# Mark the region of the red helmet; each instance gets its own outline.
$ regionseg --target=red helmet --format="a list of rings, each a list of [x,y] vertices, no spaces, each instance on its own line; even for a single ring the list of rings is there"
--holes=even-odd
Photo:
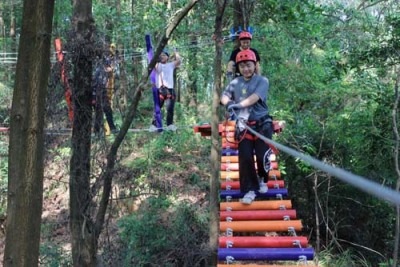
[[[251,50],[250,49],[246,49],[239,52],[236,56],[236,63],[238,63],[244,61],[252,61],[257,62],[255,53]]]
[[[246,31],[241,31],[243,32],[240,32],[239,36],[239,40],[246,39],[250,39],[251,41],[252,37],[251,33]]]

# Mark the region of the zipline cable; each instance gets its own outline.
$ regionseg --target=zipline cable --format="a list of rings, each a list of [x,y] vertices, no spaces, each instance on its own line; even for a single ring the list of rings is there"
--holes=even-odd
[[[270,139],[260,134],[254,130],[242,121],[248,131],[249,131],[264,141],[274,146],[280,150],[294,157],[300,158],[300,159],[321,170],[332,175],[341,180],[363,191],[396,205],[400,205],[400,193],[390,188],[384,186],[378,183],[372,181],[366,178],[352,173],[340,168],[331,166],[316,159],[312,157],[285,146]]]

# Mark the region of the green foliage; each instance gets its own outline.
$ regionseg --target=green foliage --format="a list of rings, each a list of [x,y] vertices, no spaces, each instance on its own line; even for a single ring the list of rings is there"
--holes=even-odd
[[[318,259],[319,266],[324,267],[332,266],[339,267],[357,266],[360,267],[372,267],[368,262],[366,259],[361,256],[358,256],[354,251],[348,250],[344,251],[339,254],[331,251],[329,250],[325,250],[319,254],[319,261]]]
[[[207,256],[205,252],[201,253],[202,249],[202,241],[206,240],[207,232],[207,216],[191,204],[186,202],[176,202],[170,199],[159,196],[150,198],[144,203],[145,207],[141,210],[140,214],[133,214],[120,220],[119,225],[121,229],[121,238],[124,248],[123,252],[124,266],[157,266],[161,263],[165,266],[205,266],[205,260]]]
[[[70,256],[65,253],[62,248],[51,242],[45,242],[40,245],[40,256],[39,260],[40,266],[49,267],[58,267],[62,266],[64,267],[73,266],[72,263]]]

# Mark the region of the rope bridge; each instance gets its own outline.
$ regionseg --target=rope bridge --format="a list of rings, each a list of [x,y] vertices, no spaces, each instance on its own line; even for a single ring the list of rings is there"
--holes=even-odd
[[[293,208],[279,170],[277,158],[278,151],[273,149],[274,153],[270,156],[271,168],[269,172],[268,190],[265,194],[257,192],[257,199],[249,205],[238,202],[245,194],[240,192],[238,154],[237,145],[234,141],[235,121],[227,121],[219,125],[219,132],[222,137],[222,146],[220,176],[220,213],[219,232],[218,267],[256,266],[260,267],[277,266],[316,266],[311,262],[314,258],[314,249],[309,245],[307,237],[299,235],[303,227],[301,220],[297,218],[296,210]],[[194,131],[202,136],[211,136],[211,125],[194,126]],[[282,131],[284,125],[274,120],[274,130],[276,134]]]

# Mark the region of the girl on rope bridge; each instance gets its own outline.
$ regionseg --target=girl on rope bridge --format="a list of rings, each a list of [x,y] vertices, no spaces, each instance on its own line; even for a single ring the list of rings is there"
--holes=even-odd
[[[267,143],[260,139],[245,128],[245,124],[267,138],[272,138],[273,130],[272,118],[269,114],[269,110],[267,104],[267,98],[269,87],[269,82],[267,78],[256,74],[256,56],[252,50],[247,49],[239,52],[236,57],[236,64],[242,76],[234,78],[222,93],[220,102],[226,107],[227,111],[235,113],[237,118],[235,139],[239,141],[238,149],[239,151],[239,166],[240,188],[241,192],[245,194],[242,200],[243,204],[251,204],[256,196],[255,192],[266,193],[268,189],[266,185],[268,178],[268,174],[270,167],[270,161],[269,157],[272,151]],[[255,168],[254,159],[254,152],[256,156],[258,175]],[[258,176],[262,178],[260,183]]]

